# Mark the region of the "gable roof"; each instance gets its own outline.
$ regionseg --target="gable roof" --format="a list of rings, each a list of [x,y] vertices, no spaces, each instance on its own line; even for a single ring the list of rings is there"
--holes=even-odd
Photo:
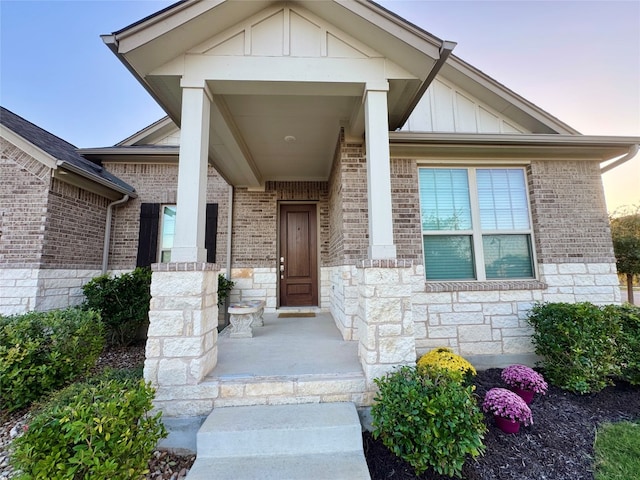
[[[120,193],[132,195],[135,190],[134,188],[110,173],[100,165],[90,161],[80,155],[77,148],[70,143],[43,129],[5,108],[0,106],[0,124],[55,160],[55,165],[50,165],[54,170],[58,168],[68,170],[89,180],[100,184]]]

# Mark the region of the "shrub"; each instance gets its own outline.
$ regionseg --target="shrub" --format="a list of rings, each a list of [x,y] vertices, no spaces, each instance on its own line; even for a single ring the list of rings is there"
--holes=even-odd
[[[462,468],[467,456],[476,457],[484,451],[482,441],[486,428],[474,396],[472,386],[465,386],[455,380],[444,370],[427,366],[420,372],[414,367],[403,367],[375,381],[379,391],[372,409],[374,431],[372,436],[382,439],[384,445],[396,455],[409,463],[418,475],[430,467],[438,473],[450,476],[461,476]]]
[[[24,434],[14,440],[12,461],[19,474],[18,479],[27,480],[46,478],[54,480],[91,479],[123,480],[142,477],[148,470],[148,461],[159,439],[166,436],[166,431],[160,420],[161,413],[152,416],[147,413],[152,407],[153,389],[142,380],[136,381],[125,377],[118,379],[104,377],[97,381],[75,384],[63,390],[53,397],[30,422]]]
[[[612,384],[610,377],[618,373],[616,340],[620,327],[606,307],[601,308],[586,302],[577,304],[557,303],[536,304],[530,312],[528,320],[534,328],[533,341],[536,353],[542,357],[541,365],[544,369],[547,380],[558,387],[581,394],[600,391],[606,386]]]
[[[100,312],[107,329],[107,341],[112,344],[125,346],[135,342],[137,333],[148,317],[150,298],[151,271],[147,268],[137,268],[130,273],[126,273],[112,278],[108,275],[97,276],[83,286],[83,292],[86,298],[84,305],[84,309],[92,309]]]
[[[88,371],[95,363],[104,346],[104,328],[98,313],[72,308],[47,312],[33,312],[18,316],[0,318],[0,399],[3,407],[12,410],[24,407],[45,394],[61,387]]]
[[[619,362],[621,370],[620,377],[634,385],[640,385],[640,307],[628,305],[620,306],[611,306],[612,311],[617,317],[620,327],[620,333],[618,339],[618,346]]]
[[[452,376],[456,380],[466,383],[470,383],[472,377],[477,373],[474,367],[464,358],[454,353],[451,349],[444,347],[439,347],[423,355],[417,362],[418,370],[423,371],[428,366],[435,367],[447,370]]]
[[[223,306],[227,297],[228,297],[231,291],[235,284],[233,281],[226,279],[224,275],[220,274],[218,276],[218,306]]]

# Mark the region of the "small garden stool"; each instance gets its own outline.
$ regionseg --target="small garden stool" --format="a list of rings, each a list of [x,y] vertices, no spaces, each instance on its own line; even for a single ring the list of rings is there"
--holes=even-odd
[[[249,338],[253,336],[252,330],[252,326],[264,326],[263,315],[265,303],[262,299],[231,304],[228,309],[230,317],[231,329],[230,338]]]

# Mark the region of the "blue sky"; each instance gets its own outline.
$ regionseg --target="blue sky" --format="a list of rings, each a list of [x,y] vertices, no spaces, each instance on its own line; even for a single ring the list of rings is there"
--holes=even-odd
[[[516,92],[585,134],[640,136],[640,1],[481,1],[386,0],[379,3],[437,36],[458,43],[454,53]],[[112,145],[160,118],[165,114],[102,42],[98,35],[115,31],[174,2],[163,0],[47,0],[0,0],[0,104],[79,147],[90,147]],[[622,205],[640,204],[640,161],[639,157],[603,176],[608,206],[612,211]]]

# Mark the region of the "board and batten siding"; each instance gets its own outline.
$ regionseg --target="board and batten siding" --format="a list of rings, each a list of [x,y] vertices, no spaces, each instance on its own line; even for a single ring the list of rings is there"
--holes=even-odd
[[[456,86],[441,78],[436,78],[427,90],[402,129],[402,131],[421,132],[481,133],[530,133],[528,130],[502,115],[474,97]]]

